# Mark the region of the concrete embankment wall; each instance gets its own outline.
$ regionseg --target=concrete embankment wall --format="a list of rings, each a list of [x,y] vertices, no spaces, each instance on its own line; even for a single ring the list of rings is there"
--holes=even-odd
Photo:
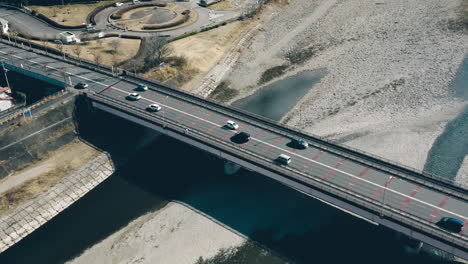
[[[109,154],[100,151],[97,156],[89,161],[43,193],[39,194],[35,198],[20,205],[9,213],[0,218],[0,253],[4,251],[44,224],[83,196],[108,177],[113,174],[115,170]],[[36,115],[33,119],[14,126],[0,136],[0,179],[47,156],[49,152],[56,150],[70,143],[78,138],[74,115],[77,98],[73,97],[63,102],[59,102],[43,113]]]
[[[79,199],[115,172],[112,162],[106,154],[103,153],[87,163],[76,172],[65,178],[46,192],[40,195],[33,200],[20,206],[7,216],[0,218],[0,253],[4,251],[28,235],[51,219]]]
[[[0,180],[13,172],[39,159],[51,151],[55,150],[76,138],[75,127],[72,115],[75,105],[74,98],[55,106],[46,112],[26,122],[23,122],[0,135]]]

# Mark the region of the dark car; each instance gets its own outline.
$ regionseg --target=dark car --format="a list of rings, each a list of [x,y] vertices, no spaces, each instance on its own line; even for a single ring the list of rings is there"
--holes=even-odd
[[[84,82],[80,82],[74,87],[77,89],[83,89],[88,88],[88,84]]]
[[[438,226],[451,232],[453,232],[458,233],[462,231],[464,224],[464,222],[458,219],[449,217],[443,217],[437,224]]]
[[[288,144],[289,147],[299,149],[306,149],[308,147],[308,143],[305,141],[301,139],[292,139]]]
[[[240,144],[248,142],[251,138],[250,134],[246,132],[240,132],[238,133],[237,133],[232,137],[231,138],[232,141],[236,143]]]

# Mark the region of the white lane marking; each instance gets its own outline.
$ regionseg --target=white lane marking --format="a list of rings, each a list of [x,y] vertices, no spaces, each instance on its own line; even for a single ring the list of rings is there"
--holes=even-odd
[[[426,202],[409,196],[392,189],[375,183],[365,179],[360,179],[359,177],[341,170],[327,165],[317,161],[313,160],[301,155],[279,147],[255,138],[251,139],[269,146],[276,149],[281,150],[310,162],[314,163],[343,174],[353,178],[358,179],[372,185],[376,186],[380,188],[383,187],[384,189],[406,198],[409,198],[422,204],[432,207],[461,218],[467,220],[468,218],[435,205]],[[183,111],[160,103],[161,105],[173,110],[203,121],[210,124],[221,127],[223,126],[218,124],[202,118]],[[123,93],[129,94],[130,93],[118,88],[95,81],[82,76],[79,76],[73,73],[65,72],[67,74],[93,82],[102,86],[110,87]],[[156,103],[158,102],[142,97],[140,98],[149,102]],[[58,69],[50,66],[45,66],[56,70]],[[38,63],[31,60],[26,60],[34,63]],[[1,53],[6,53],[1,51]],[[24,59],[19,57],[17,58]]]

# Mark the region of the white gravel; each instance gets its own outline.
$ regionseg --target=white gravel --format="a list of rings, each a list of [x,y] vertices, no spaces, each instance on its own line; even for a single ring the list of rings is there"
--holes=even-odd
[[[294,69],[289,75],[301,70],[326,68],[329,72],[288,115],[284,120],[288,124],[318,135],[333,139],[342,139],[354,134],[360,138],[344,143],[366,151],[422,170],[429,149],[448,121],[454,118],[466,103],[454,98],[449,94],[448,85],[468,51],[468,34],[448,29],[449,21],[456,19],[456,10],[461,0],[348,0],[344,1],[326,0],[319,1],[293,0],[287,8],[275,9],[271,21],[265,22],[263,28],[239,60],[238,64],[229,75],[234,88],[243,90],[242,94],[249,94],[265,69],[285,63],[284,54],[299,47],[322,47],[320,51],[305,64]]]
[[[126,226],[85,251],[83,254],[67,263],[74,264],[118,264],[137,263],[191,264],[196,262],[199,257],[209,258],[215,255],[221,248],[236,247],[245,242],[244,238],[201,214],[179,203],[170,203],[165,207],[157,212],[149,213],[134,220]]]
[[[465,158],[463,163],[459,170],[457,175],[456,177],[456,181],[460,183],[468,183],[468,154]]]

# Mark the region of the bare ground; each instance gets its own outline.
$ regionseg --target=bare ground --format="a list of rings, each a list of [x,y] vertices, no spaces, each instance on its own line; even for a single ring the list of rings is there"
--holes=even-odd
[[[117,2],[117,0],[112,0],[110,1],[101,1],[97,3],[93,4],[69,4],[62,7],[61,5],[45,6],[29,6],[27,7],[38,12],[46,16],[56,22],[65,25],[70,25],[72,26],[84,24],[86,23],[86,19],[89,13],[99,6],[111,3],[112,2]]]
[[[20,205],[31,200],[38,195],[44,192],[74,171],[92,159],[99,155],[99,151],[76,139],[75,141],[47,154],[39,161],[31,164],[19,171],[1,180],[0,183],[1,189],[5,191],[1,193],[0,200],[0,216],[7,214]]]
[[[89,60],[94,61],[95,59],[94,54],[93,56],[94,51],[98,51],[99,54],[101,54],[102,58],[101,64],[112,66],[116,65],[133,57],[138,51],[141,41],[137,39],[125,39],[114,37],[110,38],[106,38],[98,40],[89,41],[74,45],[65,45],[64,48],[65,52],[77,56],[74,52],[74,47],[77,45],[81,46],[82,52],[79,57]],[[114,49],[111,44],[113,41],[117,41],[119,43],[118,47]],[[56,45],[51,44],[53,48]]]
[[[202,79],[223,57],[227,56],[231,48],[235,45],[237,40],[241,38],[256,21],[249,20],[247,21],[238,21],[207,31],[172,42],[169,45],[173,51],[171,56],[184,58],[187,64],[180,66],[167,63],[164,68],[156,67],[143,74],[144,77],[151,78],[163,82],[169,82],[173,85],[180,87],[184,90],[191,91],[200,83]]]

